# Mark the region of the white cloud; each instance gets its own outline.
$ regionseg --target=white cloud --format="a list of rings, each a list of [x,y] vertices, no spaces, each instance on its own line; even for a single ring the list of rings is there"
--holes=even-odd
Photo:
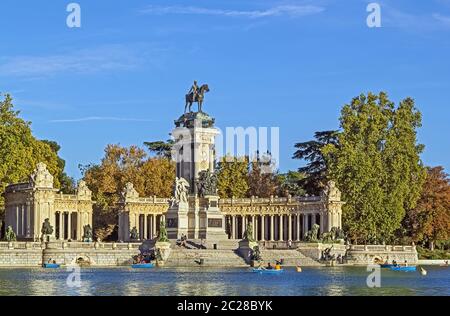
[[[88,74],[107,71],[135,69],[149,59],[147,55],[153,51],[147,47],[143,49],[133,49],[120,45],[108,45],[89,49],[85,49],[44,56],[28,56],[0,57],[0,75],[20,76],[35,77],[52,75],[60,73],[67,73]]]
[[[286,5],[273,7],[265,10],[239,11],[241,10],[213,9],[200,7],[186,6],[160,6],[150,5],[139,12],[146,14],[162,15],[167,14],[183,14],[206,15],[210,15],[232,17],[260,18],[286,15],[287,16],[297,17],[302,16],[320,13],[325,10],[323,7],[311,5]]]
[[[112,121],[133,122],[154,122],[154,120],[145,119],[131,118],[112,117],[92,116],[93,117],[75,118],[63,119],[51,120],[50,123],[75,123],[80,122],[99,121]]]
[[[436,13],[434,15],[433,13],[433,18],[438,21],[445,25],[450,26],[450,16],[446,16]]]

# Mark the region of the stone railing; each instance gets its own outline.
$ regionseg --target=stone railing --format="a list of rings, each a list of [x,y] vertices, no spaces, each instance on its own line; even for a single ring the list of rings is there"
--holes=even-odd
[[[19,183],[17,184],[13,184],[6,187],[5,192],[8,193],[14,192],[17,191],[26,190],[32,188],[30,184],[31,183]]]
[[[115,250],[124,250],[139,249],[141,243],[102,243],[94,242],[90,243],[76,242],[52,242],[48,243],[34,242],[0,242],[0,250],[7,249],[21,250],[32,249],[92,249]]]
[[[377,245],[351,245],[349,249],[349,250],[354,251],[380,252],[391,251],[399,252],[400,251],[411,252],[416,250],[414,246],[407,246]]]
[[[220,199],[219,202],[220,205],[224,205],[228,204],[235,205],[242,205],[265,204],[293,204],[301,202],[319,202],[323,199],[319,196],[312,196],[310,197],[280,197],[260,198],[256,197],[248,198],[234,198]]]

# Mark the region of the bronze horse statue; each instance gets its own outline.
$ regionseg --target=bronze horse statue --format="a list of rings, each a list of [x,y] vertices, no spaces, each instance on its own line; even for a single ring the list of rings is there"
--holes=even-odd
[[[186,99],[185,114],[189,108],[189,112],[192,112],[192,107],[193,103],[197,102],[198,104],[198,112],[202,112],[202,107],[204,99],[204,94],[210,91],[208,86],[206,83],[199,88],[198,92],[194,97],[194,93],[192,92],[186,95]]]

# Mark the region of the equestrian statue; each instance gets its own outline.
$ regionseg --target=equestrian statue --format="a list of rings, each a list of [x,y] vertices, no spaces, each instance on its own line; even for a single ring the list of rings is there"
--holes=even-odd
[[[207,84],[203,84],[203,85],[199,87],[196,80],[194,82],[186,97],[185,113],[190,112],[192,112],[192,107],[193,103],[198,103],[198,112],[202,112],[202,106],[204,101],[204,97],[205,93],[210,92],[209,88]]]

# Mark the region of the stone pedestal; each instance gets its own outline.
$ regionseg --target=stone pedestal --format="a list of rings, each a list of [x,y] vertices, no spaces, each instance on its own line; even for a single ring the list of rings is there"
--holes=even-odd
[[[223,240],[229,239],[225,232],[225,219],[219,208],[219,197],[217,196],[210,195],[200,199],[200,208],[199,212],[200,224],[199,235],[200,233],[200,238],[208,240],[208,244],[219,243]]]
[[[180,202],[178,205],[174,205],[170,207],[166,215],[166,224],[168,236],[169,239],[180,239],[183,234],[188,236],[189,228],[189,215],[188,217],[189,210],[189,203],[184,202]]]
[[[239,245],[238,252],[241,257],[244,258],[245,261],[250,264],[252,260],[253,250],[258,244],[257,242],[245,240],[243,240],[239,242]]]
[[[164,266],[165,262],[169,258],[171,251],[171,244],[168,242],[156,242],[155,246],[155,250],[159,253],[160,257],[159,259],[158,256],[156,262],[158,266]]]

